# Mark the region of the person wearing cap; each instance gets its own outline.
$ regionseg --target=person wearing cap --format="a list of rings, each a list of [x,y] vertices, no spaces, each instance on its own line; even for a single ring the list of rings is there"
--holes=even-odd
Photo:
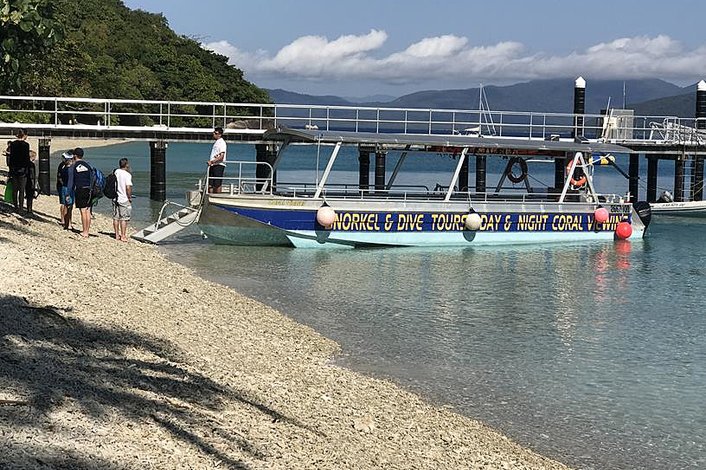
[[[69,177],[67,186],[73,190],[75,207],[79,209],[82,223],[82,230],[79,235],[84,238],[88,238],[91,224],[91,198],[92,168],[90,164],[83,160],[84,154],[83,149],[78,147],[73,150],[74,162],[72,166],[72,171],[69,171]],[[65,201],[69,202],[68,195]]]
[[[72,151],[67,151],[62,154],[61,161],[57,169],[57,175],[56,186],[59,197],[60,209],[60,220],[62,225],[65,230],[69,230],[71,227],[74,196],[72,189],[68,186],[69,174],[74,159]]]
[[[209,168],[208,173],[208,182],[209,192],[214,193],[219,193],[222,185],[222,181],[226,163],[225,163],[227,148],[226,142],[223,138],[223,129],[220,127],[216,127],[213,132],[213,137],[215,141],[212,147],[210,157],[207,163]]]

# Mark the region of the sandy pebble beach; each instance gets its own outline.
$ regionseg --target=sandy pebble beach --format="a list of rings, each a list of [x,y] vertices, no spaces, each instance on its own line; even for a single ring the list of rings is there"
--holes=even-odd
[[[282,469],[557,469],[566,467],[519,446],[483,424],[427,402],[388,381],[371,378],[332,364],[338,345],[267,306],[220,285],[199,278],[188,269],[165,259],[155,248],[132,241],[125,243],[113,240],[112,221],[97,214],[88,239],[82,239],[58,224],[58,199],[54,196],[41,196],[35,202],[33,219],[13,213],[9,204],[0,205],[0,467],[23,469],[69,468],[76,469],[199,469],[222,468]],[[4,194],[6,169],[0,171],[0,191]],[[74,224],[81,223],[75,210]],[[65,148],[87,144],[74,142]],[[64,150],[53,142],[52,150]]]

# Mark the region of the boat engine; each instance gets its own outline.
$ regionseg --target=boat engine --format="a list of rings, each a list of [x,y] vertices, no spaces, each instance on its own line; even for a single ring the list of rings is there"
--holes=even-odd
[[[644,226],[647,227],[649,226],[651,219],[651,208],[649,203],[645,201],[639,201],[635,203],[634,202],[633,206]]]

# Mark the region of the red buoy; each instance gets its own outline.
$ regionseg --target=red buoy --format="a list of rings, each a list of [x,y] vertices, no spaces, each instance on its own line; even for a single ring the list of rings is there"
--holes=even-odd
[[[632,228],[631,224],[627,221],[623,221],[617,224],[615,231],[615,236],[620,240],[624,240],[628,238],[632,235]]]
[[[603,207],[600,207],[594,211],[594,218],[597,223],[604,223],[608,220],[609,216],[609,213],[607,209]]]

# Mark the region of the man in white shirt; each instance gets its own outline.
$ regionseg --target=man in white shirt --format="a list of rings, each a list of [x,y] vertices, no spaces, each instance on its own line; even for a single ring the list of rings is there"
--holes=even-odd
[[[226,163],[225,164],[227,147],[225,140],[223,138],[223,129],[220,127],[216,127],[213,132],[213,137],[215,141],[212,147],[210,158],[207,163],[209,168],[208,176],[209,176],[208,182],[209,192],[214,193],[220,192],[221,185]]]
[[[115,174],[117,182],[117,197],[113,202],[113,223],[115,234],[115,239],[124,242],[128,242],[127,231],[127,223],[131,217],[132,185],[132,176],[129,170],[129,163],[127,158],[122,158],[119,162],[119,168],[115,170]]]

